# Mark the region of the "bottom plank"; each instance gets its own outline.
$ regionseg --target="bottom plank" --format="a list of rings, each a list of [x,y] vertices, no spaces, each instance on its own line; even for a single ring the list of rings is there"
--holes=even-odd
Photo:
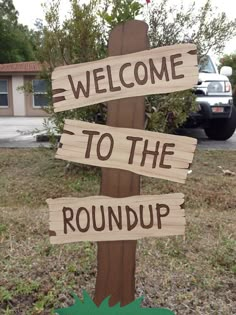
[[[134,240],[146,237],[159,237],[175,235],[183,235],[185,231],[185,217],[184,210],[180,207],[184,202],[184,195],[180,193],[176,194],[135,196],[124,198],[114,198],[102,196],[97,196],[82,198],[69,198],[47,199],[50,214],[49,218],[50,222],[50,242],[53,244],[59,244],[83,241],[103,241],[126,240]]]

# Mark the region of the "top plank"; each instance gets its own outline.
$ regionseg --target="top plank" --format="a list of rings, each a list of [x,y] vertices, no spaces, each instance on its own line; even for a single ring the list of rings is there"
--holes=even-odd
[[[54,97],[53,99],[55,112],[69,110],[112,100],[144,95],[168,93],[192,88],[198,82],[197,54],[196,47],[194,44],[182,44],[146,50],[136,53],[106,58],[98,61],[60,67],[56,68],[52,74],[52,85]]]

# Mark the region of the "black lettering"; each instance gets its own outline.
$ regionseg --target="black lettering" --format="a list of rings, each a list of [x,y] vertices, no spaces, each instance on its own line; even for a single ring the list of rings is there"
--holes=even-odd
[[[103,231],[105,228],[105,219],[104,210],[104,206],[101,205],[100,207],[101,213],[101,226],[99,227],[97,226],[96,219],[96,214],[98,211],[95,206],[92,206],[92,216],[93,226],[95,231]]]
[[[113,225],[112,220],[113,220],[120,231],[122,228],[122,217],[121,206],[118,206],[118,219],[115,213],[114,212],[114,211],[111,206],[108,206],[108,218],[109,230],[112,231],[113,229]]]
[[[150,70],[151,82],[153,84],[157,83],[155,81],[154,73],[159,80],[162,80],[165,74],[165,80],[168,81],[169,81],[169,76],[166,61],[166,57],[162,57],[161,69],[160,74],[156,68],[152,59],[149,59]]]
[[[154,156],[153,159],[152,168],[155,168],[157,163],[157,158],[159,154],[159,149],[160,141],[157,141],[156,144],[155,150],[153,151],[147,149],[148,145],[148,140],[145,140],[144,147],[142,154],[142,160],[140,165],[143,166],[145,165],[146,157],[149,153],[149,155],[153,155]]]
[[[99,159],[104,161],[109,159],[112,153],[114,145],[114,140],[111,134],[107,133],[104,133],[100,138],[97,144],[97,155]],[[110,141],[110,147],[108,153],[106,155],[102,155],[101,152],[101,144],[104,139],[105,138],[107,137]]]
[[[88,71],[86,71],[86,90],[84,87],[81,81],[78,81],[77,86],[77,91],[75,88],[73,80],[71,75],[68,75],[68,77],[73,93],[75,98],[78,99],[80,94],[80,90],[81,90],[86,98],[90,97],[89,96],[90,90],[90,72]]]
[[[136,144],[137,141],[141,141],[144,139],[140,137],[136,137],[128,136],[126,138],[127,140],[131,140],[132,142],[132,143],[129,159],[128,164],[133,164],[133,160],[135,152]]]
[[[100,132],[89,130],[83,130],[82,133],[85,134],[89,135],[88,140],[87,147],[86,149],[85,158],[89,158],[90,156],[91,149],[93,136],[95,135],[99,135],[100,133]]]
[[[166,148],[169,147],[175,147],[175,144],[173,143],[165,143],[163,146],[162,152],[160,160],[160,165],[159,163],[160,168],[170,169],[171,167],[171,165],[168,165],[164,164],[164,160],[166,155],[174,155],[174,151],[166,151]]]
[[[131,66],[131,63],[126,63],[122,65],[120,69],[119,74],[120,81],[123,86],[127,88],[132,88],[134,85],[134,83],[130,82],[132,83],[128,83],[124,81],[124,75],[123,77],[124,69],[126,69],[126,68]]]
[[[63,207],[62,212],[63,212],[63,216],[64,230],[64,234],[68,234],[67,225],[72,229],[70,230],[75,231],[75,229],[71,223],[70,221],[74,220],[73,219],[73,209],[72,209],[68,207]],[[67,216],[67,212],[69,212],[69,216]]]
[[[133,209],[128,206],[124,207],[126,208],[127,222],[127,230],[129,231],[133,230],[136,226],[138,222],[138,217],[136,213]],[[133,216],[133,221],[131,224],[131,213]]]
[[[153,227],[154,222],[153,217],[153,212],[152,205],[149,205],[149,208],[150,220],[149,224],[146,224],[145,226],[144,219],[144,209],[142,208],[144,208],[141,204],[140,207],[140,223],[141,227],[145,229],[149,229]]]
[[[96,75],[100,72],[103,72],[104,71],[103,68],[97,68],[99,69],[95,69],[93,70],[94,80],[96,94],[97,93],[99,94],[104,93],[108,91],[105,89],[99,89],[98,81],[102,80],[106,77],[103,75],[99,75],[101,76]]]
[[[178,53],[180,54],[171,55],[170,57],[171,69],[172,75],[172,79],[179,79],[184,78],[184,74],[176,75],[176,66],[179,66],[183,64],[183,60],[175,62],[176,57],[177,58],[181,58],[182,56],[182,54]]]
[[[138,62],[135,64],[134,71],[134,75],[136,82],[140,85],[145,85],[148,79],[148,71],[146,65],[142,62]],[[144,70],[144,75],[143,79],[140,79],[139,71],[138,71],[140,67],[141,66],[142,66]]]
[[[161,204],[156,204],[157,218],[158,229],[161,229],[162,228],[161,219],[163,217],[165,217],[169,215],[170,210],[168,206],[169,205]],[[166,209],[166,212],[162,214],[161,215],[161,210],[162,208]]]
[[[90,226],[90,218],[89,213],[87,209],[83,207],[80,207],[77,212],[76,217],[76,224],[79,231],[83,233],[88,231]],[[82,226],[81,228],[80,221],[80,216],[83,211],[85,213],[87,217],[86,224],[84,228]]]
[[[114,86],[113,83],[112,75],[111,70],[111,66],[108,65],[107,67],[108,79],[109,87],[111,92],[120,91],[121,89],[121,87],[119,86]]]

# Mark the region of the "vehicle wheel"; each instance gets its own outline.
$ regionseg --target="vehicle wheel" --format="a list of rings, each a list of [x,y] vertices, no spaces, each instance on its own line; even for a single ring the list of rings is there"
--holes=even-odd
[[[231,117],[228,119],[217,119],[210,121],[208,127],[204,129],[205,132],[208,137],[209,138],[215,140],[226,140],[230,138],[234,133],[236,128],[236,107],[233,106]]]

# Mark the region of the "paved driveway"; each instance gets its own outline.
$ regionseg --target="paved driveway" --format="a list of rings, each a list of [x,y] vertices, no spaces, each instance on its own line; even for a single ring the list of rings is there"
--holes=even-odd
[[[45,133],[43,123],[46,118],[32,117],[0,117],[0,147],[4,147],[13,148],[18,147],[18,148],[43,146],[47,147],[50,144],[43,142],[36,142],[36,134]],[[198,147],[204,149],[215,149],[232,150],[236,150],[236,133],[227,141],[213,141],[208,139],[205,135],[203,130],[199,129],[181,129],[179,132],[180,135],[185,135],[197,138],[198,140]]]
[[[219,141],[209,140],[206,136],[204,132],[204,130],[195,128],[197,129],[187,129],[179,130],[178,134],[188,136],[190,136],[198,139],[198,148],[203,149],[223,150],[236,150],[236,131],[234,134],[231,138],[226,141]]]
[[[36,117],[0,117],[0,147],[5,147],[12,148],[19,147],[17,148],[32,147],[37,147],[41,145],[46,146],[48,144],[36,143],[36,135],[44,132],[44,128],[43,123],[46,118]]]

